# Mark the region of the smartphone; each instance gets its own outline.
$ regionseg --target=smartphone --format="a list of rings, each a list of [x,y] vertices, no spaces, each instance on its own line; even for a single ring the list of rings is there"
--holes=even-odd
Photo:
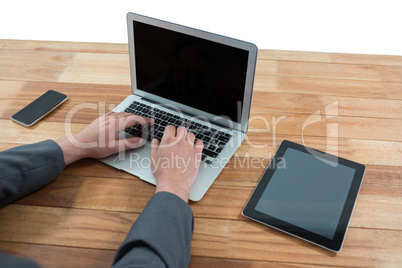
[[[27,127],[29,127],[33,125],[45,117],[50,113],[57,108],[62,104],[67,101],[68,97],[66,95],[53,90],[50,90],[45,93],[16,113],[11,117],[12,120]]]

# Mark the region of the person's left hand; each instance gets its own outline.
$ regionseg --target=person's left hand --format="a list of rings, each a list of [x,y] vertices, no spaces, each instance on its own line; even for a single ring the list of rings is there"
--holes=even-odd
[[[108,113],[100,117],[95,120],[79,133],[73,136],[60,139],[56,141],[62,149],[66,165],[83,158],[102,158],[121,151],[140,147],[146,142],[141,137],[132,137],[127,139],[117,140],[118,133],[126,128],[136,124],[150,125],[152,123],[152,119],[138,116],[131,114],[122,112],[118,113],[112,112],[108,112]]]

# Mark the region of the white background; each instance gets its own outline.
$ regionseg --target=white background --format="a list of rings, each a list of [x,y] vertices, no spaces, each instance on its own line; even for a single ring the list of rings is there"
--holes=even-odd
[[[97,42],[127,43],[126,20],[126,12],[133,12],[221,34],[255,43],[260,48],[286,50],[374,54],[402,55],[402,2],[389,0],[374,1],[348,0],[327,1],[323,0],[285,0],[267,1],[247,0],[240,1],[216,0],[187,1],[181,0],[118,0],[112,1],[66,0],[0,0],[0,39],[18,39]]]

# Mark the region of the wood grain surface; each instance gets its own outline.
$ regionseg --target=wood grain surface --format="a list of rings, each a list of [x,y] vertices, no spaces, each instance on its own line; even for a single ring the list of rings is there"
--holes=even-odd
[[[190,202],[195,218],[191,267],[402,267],[402,57],[390,56],[263,50],[259,50],[249,129],[246,139],[202,200],[196,203]],[[94,119],[118,105],[131,91],[128,52],[127,44],[114,44],[5,40],[0,40],[0,150],[48,139],[55,139],[78,132]],[[67,167],[56,181],[28,196],[0,209],[0,249],[9,253],[34,259],[44,267],[110,267],[116,250],[154,192],[155,187],[135,177],[91,159],[84,159]],[[242,217],[241,212],[270,159],[283,139],[308,145],[365,164],[367,169],[342,252],[335,254]],[[33,128],[25,128],[12,122],[10,116],[50,88],[69,95],[69,101]]]

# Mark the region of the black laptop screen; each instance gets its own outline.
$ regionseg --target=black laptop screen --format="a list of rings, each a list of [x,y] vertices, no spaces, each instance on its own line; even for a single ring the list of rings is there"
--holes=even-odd
[[[135,51],[137,88],[142,90],[215,115],[229,117],[234,121],[240,123],[243,103],[248,57],[248,51],[185,34],[134,21],[134,41]]]

